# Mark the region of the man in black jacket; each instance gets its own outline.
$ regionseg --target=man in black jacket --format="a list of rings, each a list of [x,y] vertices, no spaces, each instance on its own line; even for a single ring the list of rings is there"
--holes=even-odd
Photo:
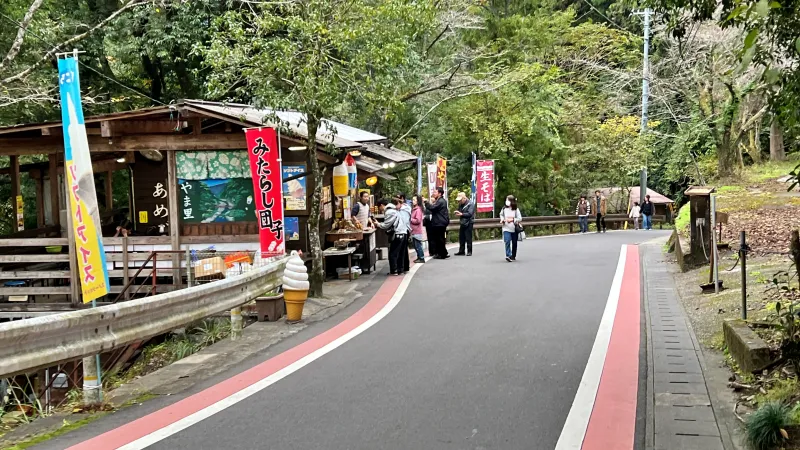
[[[464,192],[459,192],[457,198],[459,203],[458,210],[454,213],[460,218],[459,239],[459,250],[456,256],[461,256],[465,255],[472,256],[473,229],[475,208],[473,203]]]
[[[643,228],[647,230],[652,230],[652,216],[654,213],[654,206],[650,199],[650,195],[645,195],[645,201],[641,207],[641,213],[643,216]]]
[[[446,199],[444,197],[444,192],[443,188],[439,187],[432,193],[434,203],[426,202],[426,212],[431,215],[431,220],[429,240],[431,247],[430,251],[434,259],[445,259],[449,257],[446,247],[445,237],[446,229],[449,224],[449,213]]]

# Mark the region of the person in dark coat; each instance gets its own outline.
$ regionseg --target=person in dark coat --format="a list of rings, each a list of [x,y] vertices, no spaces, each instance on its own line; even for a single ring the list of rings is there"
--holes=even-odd
[[[643,217],[643,228],[647,230],[652,230],[652,216],[655,210],[654,206],[650,199],[650,195],[645,195],[645,201],[641,207],[641,213]]]
[[[457,198],[459,203],[458,210],[454,213],[460,218],[459,239],[459,251],[455,254],[458,256],[472,256],[473,230],[475,208],[474,204],[464,192],[459,192]]]
[[[445,259],[450,257],[449,253],[447,252],[445,239],[446,229],[450,222],[447,202],[444,196],[444,189],[438,186],[432,195],[433,202],[426,202],[426,212],[431,215],[431,220],[429,240],[432,244],[431,252],[434,259]]]

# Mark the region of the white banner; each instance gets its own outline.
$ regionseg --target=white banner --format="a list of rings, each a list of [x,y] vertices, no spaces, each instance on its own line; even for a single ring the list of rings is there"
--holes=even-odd
[[[426,163],[427,171],[428,197],[431,197],[436,188],[436,184],[437,168],[436,163]]]

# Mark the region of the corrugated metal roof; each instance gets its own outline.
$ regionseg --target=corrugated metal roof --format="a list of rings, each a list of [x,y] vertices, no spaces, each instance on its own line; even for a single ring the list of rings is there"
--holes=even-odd
[[[404,163],[416,161],[418,157],[393,147],[388,147],[381,145],[369,143],[365,143],[362,152],[378,158],[383,159],[397,163]]]
[[[191,100],[186,100],[185,105],[221,115],[255,126],[276,126],[276,122],[271,118],[275,116],[295,134],[301,137],[308,138],[308,132],[305,120],[305,114],[294,111],[278,111],[270,109],[259,109],[239,104],[228,104]],[[360,148],[364,142],[387,141],[385,137],[344,124],[326,119],[317,133],[317,140],[322,143],[327,144],[333,143],[337,148]],[[334,131],[336,135],[330,140]]]

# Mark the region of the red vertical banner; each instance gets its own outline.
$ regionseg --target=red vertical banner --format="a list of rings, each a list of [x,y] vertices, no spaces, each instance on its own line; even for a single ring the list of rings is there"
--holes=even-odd
[[[488,160],[478,160],[476,163],[477,170],[476,181],[476,188],[477,208],[478,212],[490,212],[494,210],[494,161]]]
[[[259,128],[255,129],[246,129],[245,133],[254,190],[256,218],[258,222],[262,257],[279,256],[285,254],[283,201],[282,192],[282,169],[276,129],[271,128]]]

